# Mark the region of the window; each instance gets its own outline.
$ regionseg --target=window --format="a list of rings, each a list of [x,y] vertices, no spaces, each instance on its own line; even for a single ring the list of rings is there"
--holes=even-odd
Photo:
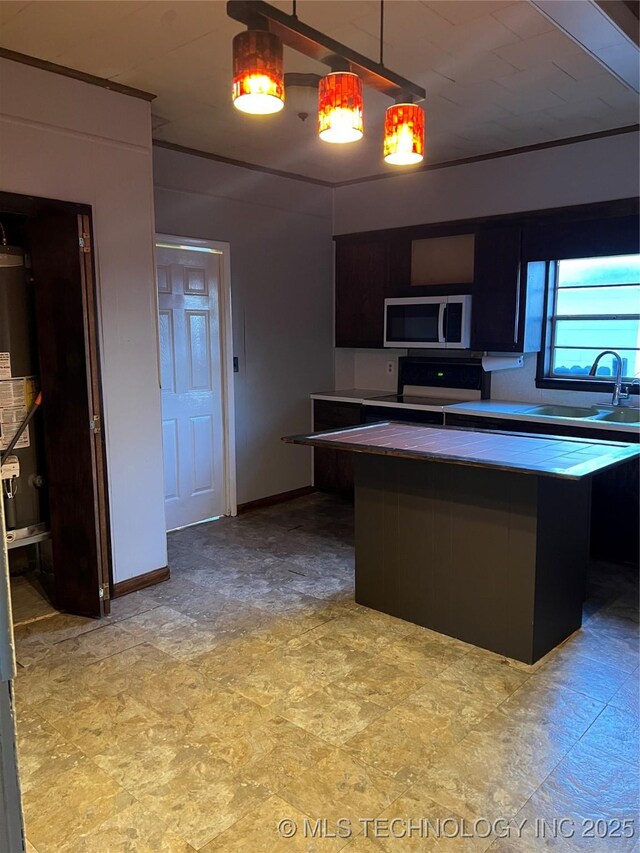
[[[623,377],[629,380],[640,375],[640,254],[604,257],[567,259],[549,265],[549,304],[550,314],[548,319],[545,374],[548,379],[580,380],[589,378],[589,372],[598,354],[604,350],[613,350],[621,356],[623,365]],[[596,376],[600,380],[615,377],[617,370],[614,356],[604,356],[599,363]]]

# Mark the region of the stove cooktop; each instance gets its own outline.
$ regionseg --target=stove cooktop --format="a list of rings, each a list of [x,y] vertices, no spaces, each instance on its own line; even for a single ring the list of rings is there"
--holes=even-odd
[[[427,407],[443,407],[460,403],[469,402],[468,399],[425,397],[427,396],[390,394],[368,399],[365,403],[371,405],[377,402],[386,404],[393,403],[418,407],[422,406]]]

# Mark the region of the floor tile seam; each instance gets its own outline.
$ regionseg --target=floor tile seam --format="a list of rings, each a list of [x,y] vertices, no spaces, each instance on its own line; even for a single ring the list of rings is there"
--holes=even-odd
[[[145,641],[135,642],[132,646],[129,646],[125,649],[118,650],[102,658],[97,659],[88,663],[83,667],[85,670],[92,666],[102,663],[113,658],[130,651],[135,648],[137,648],[142,645],[149,645]]]
[[[589,622],[580,628],[572,636],[592,636],[604,633],[609,633],[609,638],[618,643],[625,645],[630,638],[625,632],[621,632],[615,627],[606,624],[593,624],[594,620],[590,618]],[[640,631],[633,631],[633,639],[640,644]],[[568,649],[570,637],[561,645],[556,647],[556,649],[564,647]],[[590,657],[586,652],[579,652],[586,657]],[[625,636],[620,636],[621,633],[625,633]]]
[[[597,704],[602,706],[590,724],[589,727],[602,712],[606,706],[606,702],[575,690],[564,685],[554,688],[561,693],[565,692],[576,697],[586,698]],[[539,674],[540,670],[534,672],[520,685],[510,694],[506,697],[493,709],[491,713],[500,709],[520,690]],[[556,729],[556,723],[551,723],[554,729]]]
[[[416,781],[413,782],[393,801],[396,802],[409,794],[410,796],[412,790],[418,786],[426,784],[423,777],[419,777]],[[430,801],[440,808],[453,814],[458,815],[457,811],[449,806],[444,804],[437,799],[437,795],[433,797],[429,792],[428,797]],[[445,754],[453,750],[459,743],[452,744],[445,750]],[[375,817],[380,817],[382,813],[380,814]]]
[[[141,707],[141,709],[153,716],[158,717],[158,721],[151,719],[151,724],[166,722],[162,715],[157,712],[152,706],[147,704],[143,699],[138,699],[128,691],[128,687],[114,694],[109,694],[106,698],[115,700],[121,697],[128,699]],[[89,758],[95,757],[86,752],[75,740],[71,739],[60,730],[57,724],[60,720],[75,716],[73,711],[61,715],[52,720],[42,714],[37,708],[45,703],[42,702],[32,708],[35,712],[61,735],[65,741],[73,745]],[[86,698],[96,698],[103,702],[105,697],[92,697],[86,696]],[[123,740],[127,739],[126,734]]]
[[[526,676],[524,681],[520,684],[510,693],[506,696],[497,704],[488,710],[481,719],[472,725],[468,732],[464,735],[463,739],[465,739],[468,735],[477,730],[478,726],[486,720],[489,716],[497,711],[508,701],[514,696],[516,692],[529,682],[534,673],[529,674],[521,673]],[[515,671],[520,673],[520,669]]]
[[[215,646],[208,652],[199,653],[192,658],[189,658],[181,661],[192,668],[204,677],[207,677],[205,673],[201,671],[198,664],[196,663],[196,659],[217,650],[224,650],[225,643],[221,643],[219,646]],[[260,658],[260,660],[267,658],[280,648],[283,641],[279,643],[272,649],[267,650]],[[256,635],[255,639],[259,639],[259,635]],[[213,681],[217,681],[219,680],[214,678]],[[172,655],[169,651],[167,654]]]
[[[229,831],[237,824],[246,818],[259,808],[273,796],[276,796],[269,792],[269,796],[262,799],[259,804],[252,807],[246,812],[242,814],[227,827],[220,832],[210,837],[197,847],[191,844],[184,838],[176,832],[173,828],[169,827],[170,831],[174,833],[180,840],[185,842],[189,848],[196,851],[200,851]],[[161,819],[163,826],[166,826],[164,820],[154,807],[150,806],[151,810]],[[264,788],[266,792],[270,790],[264,786],[260,786]],[[247,851],[247,853],[253,853],[253,851]]]
[[[589,748],[594,749],[603,757],[611,759],[615,757],[618,760],[637,768],[637,764],[630,762],[622,756],[616,753],[613,754],[599,747],[597,743]],[[598,720],[604,713],[609,706],[605,705],[593,720],[585,731],[574,745],[572,749],[584,740]],[[637,722],[634,715],[622,709],[616,709],[616,710],[632,719],[632,723],[634,724],[634,730],[637,726]]]
[[[293,803],[283,795],[287,788],[284,788],[277,796],[293,809],[302,814],[312,821],[325,818],[329,820],[328,816],[311,814],[311,813],[300,806]],[[362,831],[360,830],[345,840],[345,844],[339,849],[341,850],[353,841],[353,839],[362,835]],[[344,817],[346,815],[340,815],[340,817]]]
[[[76,750],[80,751],[85,758],[92,759],[92,758],[76,741],[71,739],[60,730],[56,724],[59,720],[51,721],[44,717],[41,718],[49,724],[62,739],[64,743],[75,748]]]
[[[509,820],[511,820],[524,809],[529,802],[535,795],[547,782],[570,753],[580,741],[584,735],[581,735],[579,738],[572,742],[570,746],[560,754],[560,756],[549,771],[543,778],[521,806],[511,815],[509,816]]]
[[[613,699],[614,701],[617,694],[616,693],[607,704],[606,707],[610,707],[618,711],[624,712],[632,716],[640,723],[640,708],[638,709],[629,710],[629,707],[623,707],[620,705],[613,704]]]
[[[408,701],[417,693],[427,685],[423,685],[417,688],[408,695],[390,705],[384,705],[378,700],[374,698],[359,696],[356,692],[351,690],[349,686],[342,688],[340,686],[340,678],[337,678],[328,685],[325,686],[334,686],[339,689],[343,689],[357,696],[365,701],[370,702],[379,706],[386,712],[397,709],[402,704]],[[348,672],[344,678],[349,678],[352,671]]]
[[[631,633],[626,627],[620,631],[618,627],[613,628],[609,627],[600,620],[594,624],[595,620],[591,620],[584,626],[584,630],[589,635],[604,635],[605,639],[609,635],[609,639],[623,646],[625,651],[632,652],[637,654],[640,646],[640,632],[638,623],[633,622],[634,629]],[[613,629],[613,634],[610,633]]]
[[[354,759],[368,768],[398,784],[404,784],[401,780],[397,779],[397,773],[390,773],[377,767],[373,764],[354,746],[349,743],[369,728],[365,727],[362,731],[357,733],[348,739],[341,745],[337,747],[334,744],[334,748],[343,749],[348,752]],[[411,782],[407,782],[407,787],[403,789],[403,794],[412,787],[414,787],[421,778],[421,773],[417,778]],[[444,753],[447,753],[462,741],[456,741],[445,748]]]
[[[554,683],[553,687],[564,691],[573,693],[578,696],[584,697],[600,704],[604,704],[605,708],[610,703],[610,700],[603,700],[602,698],[594,696],[584,690],[580,690],[564,685],[555,685]],[[542,672],[541,671],[534,673],[532,677],[537,676]],[[611,697],[612,699],[615,695],[615,691]]]
[[[150,645],[145,641],[139,641],[126,648],[115,651],[103,657],[83,662],[82,658],[75,660],[72,656],[69,660],[73,665],[74,672],[84,672],[91,667],[104,662],[118,655],[129,651],[142,645]],[[19,664],[27,672],[34,672],[31,665]],[[58,663],[64,662],[65,658],[59,658]],[[41,661],[35,663],[36,667],[44,662]]]
[[[614,666],[609,660],[605,660],[601,658],[595,658],[582,651],[574,651],[570,653],[572,660],[577,658],[595,663],[618,672],[620,671],[618,666]],[[558,661],[558,655],[554,653],[554,656],[541,667],[530,674],[536,675],[544,671],[547,666]],[[622,670],[622,673],[625,677],[635,671],[640,665],[640,654],[639,657],[639,664],[630,671]],[[552,651],[556,652],[561,649],[565,650],[570,647],[563,645]]]
[[[151,606],[146,607],[142,610],[135,613],[130,616],[119,617],[110,615],[105,617],[107,626],[112,625],[118,625],[122,622],[127,620],[150,612],[162,606],[160,603],[156,603]]]
[[[103,773],[108,776],[113,783],[132,797],[136,802],[140,802],[130,790],[123,785],[109,772],[97,764],[92,757],[86,754],[81,748],[76,746],[76,748],[82,755],[85,761],[92,765],[92,775],[99,773]],[[61,775],[71,772],[76,768],[72,767],[57,775],[55,779],[59,779]],[[45,784],[50,788],[52,780],[46,781],[39,783],[41,785]],[[40,786],[35,784],[28,793],[28,795],[32,793],[35,788]],[[109,819],[111,815],[104,820]]]
[[[108,626],[108,625],[98,623],[93,627],[89,628],[85,631],[82,631],[72,636],[63,638],[63,639],[48,643],[42,640],[38,637],[31,636],[24,639],[23,642],[35,641],[43,646],[47,648],[53,648],[53,647],[69,640],[75,639],[80,636],[91,633]],[[20,644],[21,640],[20,638],[15,643]],[[56,614],[52,614],[52,616],[65,614],[57,613]],[[21,626],[13,625],[14,629]],[[40,622],[44,620],[36,620]],[[35,622],[31,624],[37,624]]]
[[[131,803],[115,815],[119,814],[138,804],[142,809],[146,811],[150,809],[159,821],[162,828],[167,829],[181,841],[185,843],[190,849],[195,850],[191,844],[172,828],[167,825],[162,815],[157,812],[153,806],[146,805],[125,785],[120,782],[108,771],[93,762],[98,770],[108,775],[110,779],[130,796],[135,801]],[[114,817],[112,813],[95,828],[92,830],[91,835],[97,833],[109,821]]]
[[[353,735],[346,740],[339,743],[327,740],[325,736],[321,735],[316,732],[306,728],[301,723],[296,722],[286,715],[286,709],[277,712],[274,716],[280,717],[290,724],[304,732],[308,735],[312,735],[332,750],[341,749],[349,746],[349,740],[357,735]],[[368,727],[369,723],[364,729],[356,734],[363,733]],[[382,714],[375,718],[377,720]],[[309,696],[302,698],[305,699],[309,698]]]
[[[529,682],[529,680],[537,674],[537,672],[526,672],[517,668],[513,668],[509,665],[507,665],[509,669],[513,669],[514,672],[524,677],[524,680],[519,684],[495,706],[491,710],[495,710],[514,695],[519,689]],[[434,678],[438,679],[447,674],[448,671],[459,664],[460,662],[465,660],[472,650],[471,649],[465,653],[465,655],[447,667]],[[466,686],[473,688],[473,685],[463,680]]]
[[[112,624],[118,625],[130,634],[132,632],[122,623],[130,622],[147,613],[151,613],[155,610],[163,607],[171,611],[176,614],[176,616],[186,619],[195,624],[196,620],[193,619],[174,607],[166,604],[162,604],[141,613],[137,613],[118,621]],[[143,625],[139,626],[141,630],[152,631],[156,626],[147,627],[147,626]],[[172,615],[161,627],[165,625],[173,624],[174,621]]]
[[[94,634],[96,631],[108,629],[117,623],[109,621],[104,621],[100,620],[96,620],[97,624],[93,627],[85,631],[80,632],[76,635],[58,640],[53,643],[49,644],[52,648],[66,642],[68,642],[90,634]]]
[[[635,770],[637,776],[637,763],[629,760],[623,756],[617,753],[611,753],[595,745],[588,745],[590,749],[596,751],[602,758],[609,759],[609,761],[616,761],[621,762],[625,765],[629,766]],[[571,748],[573,749],[583,740],[584,736]]]

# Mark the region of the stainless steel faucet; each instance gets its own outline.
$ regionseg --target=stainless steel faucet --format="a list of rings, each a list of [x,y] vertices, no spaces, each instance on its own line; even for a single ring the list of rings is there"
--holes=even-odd
[[[621,405],[621,400],[625,400],[629,398],[629,392],[626,386],[622,386],[622,375],[623,365],[621,357],[617,352],[610,350],[605,350],[598,354],[589,371],[590,376],[595,377],[598,365],[603,356],[610,355],[614,357],[617,365],[615,383],[611,403],[614,407]],[[610,381],[604,379],[600,381]]]

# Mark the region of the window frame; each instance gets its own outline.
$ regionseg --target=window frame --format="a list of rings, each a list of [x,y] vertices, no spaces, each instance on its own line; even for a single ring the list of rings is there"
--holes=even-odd
[[[589,392],[613,393],[615,381],[598,380],[588,376],[573,375],[569,377],[552,375],[551,366],[555,341],[555,329],[558,318],[556,312],[558,289],[556,285],[558,274],[558,266],[561,259],[546,261],[545,290],[541,347],[538,353],[536,377],[536,388],[575,390]],[[622,384],[626,385],[630,394],[640,395],[640,386],[636,377],[622,377]],[[590,315],[590,319],[600,319],[611,320],[618,319],[620,315]],[[575,320],[582,319],[584,315],[562,315],[561,319]],[[639,315],[624,315],[635,318]],[[637,384],[631,384],[635,378]],[[603,285],[612,287],[619,285]]]

